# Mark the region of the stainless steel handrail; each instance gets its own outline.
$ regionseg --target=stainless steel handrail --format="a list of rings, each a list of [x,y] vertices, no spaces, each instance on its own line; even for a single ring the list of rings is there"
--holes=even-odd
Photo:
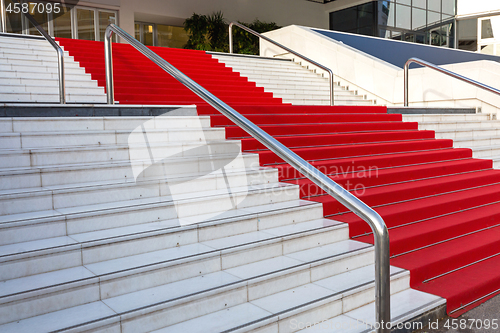
[[[27,18],[35,27],[40,33],[52,46],[56,51],[58,55],[58,70],[59,88],[60,104],[66,104],[65,84],[64,63],[64,52],[62,49],[49,35],[39,24],[29,13],[23,13]],[[17,0],[11,0],[17,3],[21,3]],[[2,1],[3,6],[3,0]]]
[[[376,312],[377,323],[382,323],[377,328],[378,333],[389,333],[391,328],[387,326],[390,321],[390,289],[389,236],[387,227],[380,215],[356,197],[335,182],[250,121],[159,56],[116,25],[110,23],[105,32],[105,50],[108,103],[112,105],[114,101],[113,92],[112,50],[111,35],[115,33],[131,44],[136,49],[208,103],[289,164],[369,224],[374,234],[375,246],[375,278]]]
[[[423,66],[428,67],[437,71],[475,86],[499,95],[500,95],[500,90],[481,83],[453,72],[418,58],[411,58],[405,63],[404,70],[404,106],[407,107],[409,106],[409,67],[411,63],[416,63]]]
[[[237,22],[232,21],[229,25],[229,53],[233,54],[233,41],[232,30],[233,24],[240,28],[254,35],[271,43],[300,58],[305,61],[310,63],[328,72],[329,76],[330,98],[330,105],[334,106],[334,75],[331,69],[325,66],[320,64],[313,60],[307,57],[302,55],[291,49],[263,35]]]
[[[1,22],[2,33],[6,33],[6,20],[5,5],[4,0],[0,0],[0,12],[1,18],[2,24]]]

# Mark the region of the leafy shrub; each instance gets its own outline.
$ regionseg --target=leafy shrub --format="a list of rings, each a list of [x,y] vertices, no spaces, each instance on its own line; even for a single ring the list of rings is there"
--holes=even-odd
[[[200,15],[195,13],[189,18],[184,21],[184,30],[188,33],[189,37],[188,41],[184,48],[210,51],[225,52],[229,52],[228,37],[228,24],[224,18],[222,12],[215,12],[210,15]],[[233,44],[235,53],[252,54],[259,55],[259,38],[237,27],[233,27]],[[250,24],[239,22],[257,32],[262,33],[280,28],[275,22],[267,23],[256,19]]]

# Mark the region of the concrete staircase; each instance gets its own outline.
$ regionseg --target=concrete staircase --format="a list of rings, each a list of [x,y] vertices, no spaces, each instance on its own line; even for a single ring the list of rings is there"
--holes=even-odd
[[[59,99],[57,53],[49,43],[44,39],[32,37],[27,38],[11,37],[2,33],[0,37],[0,101],[6,103],[15,102],[36,103],[40,102],[49,103],[58,103]],[[103,88],[98,86],[96,81],[92,80],[90,75],[65,51],[65,72],[67,103],[106,103],[106,98]]]
[[[436,133],[436,138],[453,139],[454,147],[461,148],[472,148],[474,158],[493,159],[493,168],[500,168],[500,121],[496,120],[492,120],[492,115],[488,114],[448,114],[432,115],[428,114],[426,115],[403,115],[404,121],[418,121],[420,130],[434,130]]]
[[[373,245],[349,239],[348,224],[323,218],[323,204],[299,199],[299,185],[279,183],[277,169],[260,167],[258,154],[242,154],[240,140],[225,140],[225,128],[211,128],[209,116],[169,116],[156,117],[0,118],[0,332],[222,332],[294,332],[323,321],[334,330],[339,323],[357,325],[348,332],[364,332],[374,320],[374,288]],[[444,309],[445,299],[409,288],[409,271],[391,267],[392,314],[394,323],[410,321],[432,310]]]
[[[258,87],[263,87],[266,92],[272,92],[274,97],[282,98],[284,103],[290,103],[294,105],[330,105],[329,82],[329,78],[317,73],[302,64],[285,59],[271,58],[252,56],[218,53],[211,53],[213,57],[251,81],[256,83]],[[334,89],[334,95],[335,105],[375,105],[376,101],[367,99],[365,95],[358,95],[357,91],[352,91],[347,87],[336,83]]]

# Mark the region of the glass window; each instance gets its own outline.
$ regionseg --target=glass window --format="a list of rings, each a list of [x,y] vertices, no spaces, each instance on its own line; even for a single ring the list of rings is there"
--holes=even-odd
[[[77,38],[87,40],[95,40],[95,33],[94,14],[94,10],[87,9],[77,8],[76,17],[77,15]]]
[[[411,6],[411,0],[397,0],[396,2],[399,4],[404,4],[410,6]]]
[[[13,11],[9,12],[5,11],[6,17],[6,25],[7,31],[5,32],[12,33],[16,33],[20,34],[23,32],[22,19],[22,14],[20,13],[14,13]],[[9,4],[10,5],[12,9],[14,2],[9,0],[6,0],[5,3],[6,8],[9,8]]]
[[[384,29],[380,29],[379,32],[379,37],[384,38],[390,38],[391,36],[391,32],[388,30]]]
[[[494,37],[491,21],[490,19],[483,19],[481,23],[481,39],[495,38]]]
[[[434,25],[439,24],[441,20],[441,16],[440,13],[433,12],[429,11],[428,13],[427,11],[428,19],[428,23],[426,23],[430,26]]]
[[[426,2],[428,1],[424,0],[413,0],[413,7],[417,7],[419,8],[426,9]]]
[[[105,31],[108,25],[111,24],[116,24],[116,13],[112,12],[99,11],[99,25],[100,41],[104,41],[104,37]],[[116,34],[113,34],[113,42],[115,39]]]
[[[142,39],[142,43],[145,45],[150,46],[154,46],[154,25],[152,24],[143,24]]]
[[[426,44],[425,35],[423,34],[416,34],[416,37],[415,42],[421,44]]]
[[[441,12],[441,0],[428,0],[428,10],[436,11],[437,12]]]
[[[45,3],[41,3],[40,7],[35,7],[40,3],[35,3],[29,2],[28,5],[30,15],[36,20],[45,31],[48,31],[48,15],[46,11],[45,12],[45,7],[41,7]],[[33,35],[41,35],[38,30],[32,23],[28,21],[29,22],[28,24],[29,28],[28,30],[28,34]],[[38,8],[41,10],[36,9]]]
[[[137,23],[135,23],[135,39],[138,39],[136,40],[141,41],[141,33],[140,31],[141,25]]]
[[[61,5],[61,12],[58,16],[53,14],[53,36],[55,37],[68,38],[72,38],[72,28],[71,9],[73,8],[65,5]]]
[[[396,5],[396,27],[398,28],[407,29],[411,29],[411,7],[400,5]]]
[[[446,14],[454,16],[456,12],[455,7],[455,0],[442,0],[442,12]]]
[[[374,8],[373,3],[369,3],[358,6],[358,19],[357,26],[360,27],[365,27],[369,26],[373,27],[374,23]]]
[[[415,30],[421,30],[425,28],[426,26],[426,11],[422,9],[414,8],[412,10],[412,29]]]
[[[357,7],[353,7],[330,13],[330,29],[338,31],[346,31],[356,29],[357,19]]]
[[[388,1],[379,1],[378,10],[378,24],[379,26],[383,26],[394,27],[395,21],[395,8],[394,4]]]
[[[179,27],[163,25],[157,25],[157,35],[158,33],[157,41],[157,45],[166,47],[183,48],[187,42],[188,36],[186,32],[183,27]]]

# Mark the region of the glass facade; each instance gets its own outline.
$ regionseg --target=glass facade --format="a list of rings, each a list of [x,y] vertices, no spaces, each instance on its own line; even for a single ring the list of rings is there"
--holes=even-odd
[[[179,48],[183,48],[187,42],[189,37],[183,27],[141,22],[135,22],[135,38],[145,45],[152,46],[157,46]]]
[[[450,47],[456,47],[454,38],[455,32],[455,0],[378,0],[330,13],[330,30],[361,34],[430,45]]]
[[[30,11],[30,13],[35,19],[51,36],[56,37],[103,41],[105,28],[111,23],[116,23],[117,12],[112,10],[102,9],[80,6],[76,6],[59,3],[57,15],[54,11],[45,10],[45,11],[35,9],[41,8],[45,5],[51,7],[54,2],[44,2],[42,1],[32,2],[24,0],[22,4],[26,3]],[[38,31],[28,20],[24,15],[6,9],[14,3],[10,0],[5,0],[5,6],[4,11],[6,18],[6,32],[33,35],[41,35]]]

